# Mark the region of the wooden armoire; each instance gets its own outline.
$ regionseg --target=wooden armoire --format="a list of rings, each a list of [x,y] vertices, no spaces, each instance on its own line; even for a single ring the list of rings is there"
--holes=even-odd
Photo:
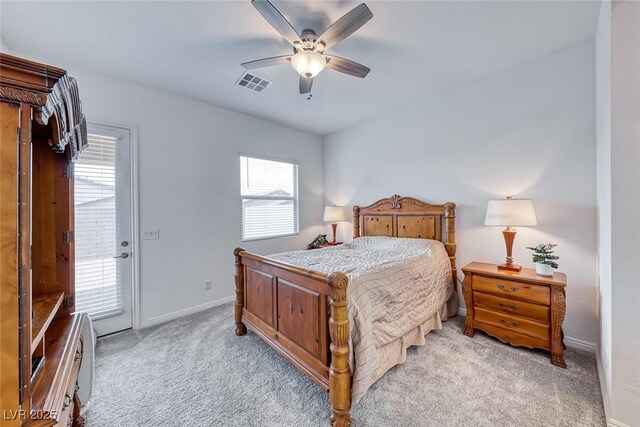
[[[74,314],[74,201],[73,162],[87,143],[86,121],[82,112],[76,81],[68,76],[64,70],[0,53],[0,354],[0,426],[55,426],[82,425],[77,394],[77,378],[83,352],[82,334],[82,317]]]

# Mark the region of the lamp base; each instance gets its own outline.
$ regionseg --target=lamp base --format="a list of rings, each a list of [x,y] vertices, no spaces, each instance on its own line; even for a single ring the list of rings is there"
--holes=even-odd
[[[331,245],[336,245],[337,243],[336,239],[337,225],[339,224],[335,223],[331,223],[333,235],[333,240],[330,242],[328,243]]]
[[[497,268],[500,270],[512,271],[517,272],[521,271],[522,266],[518,265],[512,263],[513,259],[512,254],[513,243],[516,235],[516,231],[509,227],[502,231],[504,238],[506,246],[506,252],[507,256],[504,264],[499,264]]]
[[[506,264],[500,264],[497,266],[498,270],[502,270],[513,271],[517,272],[521,271],[522,267],[520,265],[512,264],[508,264],[504,263]]]

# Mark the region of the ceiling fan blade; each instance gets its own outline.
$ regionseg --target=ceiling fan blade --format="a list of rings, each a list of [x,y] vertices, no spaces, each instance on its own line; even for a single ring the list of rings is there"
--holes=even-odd
[[[241,64],[244,68],[248,70],[253,69],[273,66],[285,64],[290,62],[291,55],[283,55],[285,56],[280,56],[265,58],[247,62]]]
[[[372,13],[364,2],[343,16],[330,26],[320,37],[318,41],[323,43],[326,49],[330,48],[338,43],[353,33],[361,27],[373,17]]]
[[[303,94],[310,93],[312,88],[313,78],[306,78],[301,76],[299,82],[299,88],[300,94]]]
[[[293,45],[296,42],[302,43],[300,36],[292,26],[276,8],[267,0],[252,0],[251,3],[278,33],[280,33],[287,41]]]
[[[328,59],[327,66],[328,68],[353,76],[363,78],[367,76],[370,71],[370,68],[351,60],[345,58],[329,55],[323,55]]]

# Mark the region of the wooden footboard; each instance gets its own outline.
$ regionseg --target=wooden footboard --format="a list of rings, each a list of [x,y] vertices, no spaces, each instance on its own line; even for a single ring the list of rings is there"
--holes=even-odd
[[[247,252],[240,248],[234,250],[236,271],[235,280],[236,288],[235,321],[237,335],[244,335],[248,327],[293,364],[319,386],[330,393],[330,401],[332,409],[331,426],[349,426],[351,422],[350,410],[351,404],[351,375],[348,361],[349,355],[349,323],[347,315],[347,276],[339,271],[330,275],[304,269]]]

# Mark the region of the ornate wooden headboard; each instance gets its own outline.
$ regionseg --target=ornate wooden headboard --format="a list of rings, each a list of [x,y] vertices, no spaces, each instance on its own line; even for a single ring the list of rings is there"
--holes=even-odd
[[[397,194],[389,198],[381,199],[366,207],[354,206],[353,210],[354,220],[354,238],[362,236],[383,236],[434,239],[442,241],[450,258],[453,277],[454,289],[456,288],[456,266],[455,215],[456,204],[451,202],[440,205],[432,205],[411,197],[402,197]],[[444,236],[442,230],[442,223],[444,222]]]

